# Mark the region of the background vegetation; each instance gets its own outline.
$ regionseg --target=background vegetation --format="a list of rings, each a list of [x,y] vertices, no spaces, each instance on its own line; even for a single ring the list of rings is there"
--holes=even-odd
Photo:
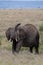
[[[43,9],[15,9],[15,10],[12,10],[10,9],[10,10],[0,10],[0,65],[43,65]],[[30,53],[30,54],[28,48],[24,48],[22,47],[21,50],[19,54],[17,54],[15,53],[14,55],[12,54],[11,49],[12,49],[12,42],[9,41],[6,39],[5,33],[7,29],[10,27],[14,27],[17,23],[22,23],[22,25],[25,25],[26,23],[35,25],[39,31],[39,34],[40,34],[40,46],[39,46],[39,54],[38,55],[35,55],[35,53],[33,52],[33,54]],[[34,51],[35,51],[35,50]]]

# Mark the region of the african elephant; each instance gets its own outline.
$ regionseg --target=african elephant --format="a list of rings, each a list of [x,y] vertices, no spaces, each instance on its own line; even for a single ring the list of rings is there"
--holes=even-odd
[[[17,43],[16,46],[16,51],[19,52],[19,51],[22,46],[25,47],[29,47],[30,49],[31,54],[33,52],[33,48],[35,48],[35,53],[39,53],[39,49],[38,51],[39,47],[39,32],[36,27],[32,24],[26,24],[23,26],[17,24],[15,27],[14,34],[15,32],[15,39]]]

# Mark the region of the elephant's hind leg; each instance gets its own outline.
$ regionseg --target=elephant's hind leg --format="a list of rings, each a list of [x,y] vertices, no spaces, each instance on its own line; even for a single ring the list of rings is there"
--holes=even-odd
[[[36,37],[36,40],[35,51],[38,55],[39,53],[39,37]]]

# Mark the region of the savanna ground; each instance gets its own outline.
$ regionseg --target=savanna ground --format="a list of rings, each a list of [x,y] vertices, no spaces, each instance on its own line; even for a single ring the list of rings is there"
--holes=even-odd
[[[6,10],[0,10],[0,65],[43,65],[43,9],[20,9],[10,10],[12,9],[8,10],[4,9]],[[8,42],[5,35],[5,31],[10,27],[14,27],[17,23],[22,23],[22,25],[27,24],[25,23],[29,23],[33,24],[38,28],[40,36],[40,42],[39,51],[39,55],[35,55],[34,52],[32,55],[27,48],[21,48],[21,52],[20,50],[19,54],[14,53],[16,54],[13,55],[11,51],[12,45],[12,43],[10,41]],[[35,51],[35,50],[34,49],[34,51]]]

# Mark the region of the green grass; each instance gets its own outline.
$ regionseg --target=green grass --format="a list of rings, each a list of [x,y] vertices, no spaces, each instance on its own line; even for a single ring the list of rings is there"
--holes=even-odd
[[[41,31],[40,34],[40,44],[39,49],[42,53],[43,51],[43,31]]]
[[[8,41],[5,36],[0,36],[0,48],[8,50],[11,50],[12,47],[11,42]]]
[[[40,52],[43,52],[43,23],[39,26],[40,36],[40,43],[39,48]]]
[[[39,26],[39,30],[42,31],[43,31],[43,23]]]

